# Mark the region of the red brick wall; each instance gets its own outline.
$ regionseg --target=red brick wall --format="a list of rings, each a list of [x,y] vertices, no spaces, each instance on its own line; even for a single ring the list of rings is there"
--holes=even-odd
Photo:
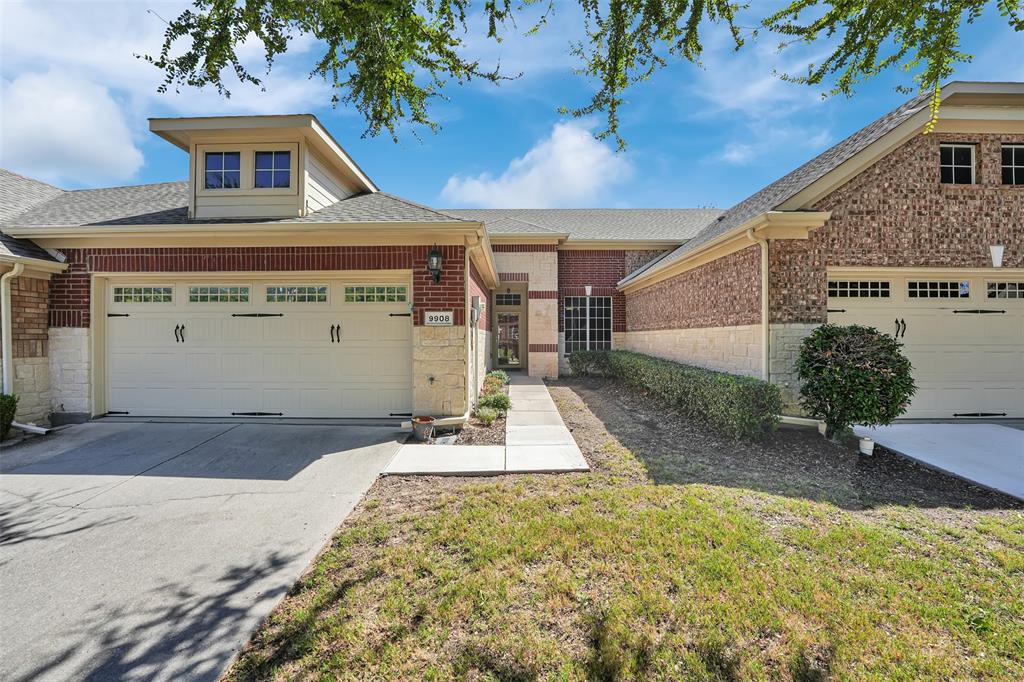
[[[48,353],[48,328],[47,305],[49,286],[48,280],[24,277],[16,277],[11,280],[12,328],[12,349],[14,358],[23,358],[46,357]]]
[[[558,265],[559,331],[563,331],[564,324],[563,313],[565,296],[586,296],[585,286],[590,285],[594,296],[611,296],[613,300],[612,310],[613,316],[613,331],[626,331],[626,302],[621,292],[616,289],[617,283],[628,274],[664,251],[641,250],[560,250],[558,256]]]
[[[470,297],[479,296],[482,304],[485,306],[490,306],[490,301],[487,288],[481,275],[474,264],[470,261],[470,276],[469,283]],[[478,329],[483,330],[489,329],[489,322],[490,314],[486,310],[481,316],[477,326]]]
[[[626,300],[627,330],[634,331],[734,326],[760,323],[761,299],[761,258],[759,245],[752,246],[627,295]]]
[[[990,267],[989,244],[1005,244],[1004,267],[1024,267],[1024,188],[1001,185],[1000,143],[1024,143],[1024,135],[944,134],[918,135],[818,202],[814,208],[833,212],[830,220],[806,241],[774,242],[771,246],[771,318],[773,322],[824,322],[826,318],[826,268],[847,266],[880,267]],[[977,185],[944,185],[939,182],[939,144],[945,142],[977,143]]]
[[[440,282],[435,285],[425,267],[429,246],[320,246],[316,247],[165,248],[66,249],[68,271],[54,276],[50,283],[49,327],[89,327],[90,272],[206,272],[413,269],[414,324],[421,325],[423,310],[454,310],[454,325],[465,324],[464,294],[465,290],[464,246],[442,246],[443,274]]]

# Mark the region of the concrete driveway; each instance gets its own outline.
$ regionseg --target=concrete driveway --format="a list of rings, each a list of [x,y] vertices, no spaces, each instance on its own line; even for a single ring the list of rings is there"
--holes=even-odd
[[[80,425],[0,453],[0,672],[2,680],[73,679],[216,679],[238,649],[304,570],[396,452],[401,434],[388,427],[205,423],[119,423],[102,421]]]

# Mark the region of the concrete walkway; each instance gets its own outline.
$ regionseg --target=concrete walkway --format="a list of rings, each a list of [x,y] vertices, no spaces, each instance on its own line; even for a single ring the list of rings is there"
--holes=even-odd
[[[1024,500],[1024,431],[995,424],[903,423],[876,428],[854,427],[855,435],[872,438],[876,443],[926,465],[997,491],[1019,498]]]
[[[387,475],[492,475],[510,473],[544,473],[588,471],[589,467],[563,420],[542,380],[523,376],[513,375],[509,389],[512,406],[506,420],[506,446],[472,446],[409,444],[403,445],[383,473]]]

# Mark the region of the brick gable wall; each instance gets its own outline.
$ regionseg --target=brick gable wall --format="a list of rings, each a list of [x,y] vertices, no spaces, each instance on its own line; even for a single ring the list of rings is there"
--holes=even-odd
[[[14,358],[43,358],[48,356],[48,317],[47,313],[49,286],[48,280],[26,277],[16,277],[11,280],[12,332],[12,349]]]
[[[464,246],[442,246],[443,272],[441,282],[435,285],[425,267],[429,246],[319,246],[315,247],[232,247],[81,249],[66,249],[68,271],[53,276],[50,289],[49,327],[89,327],[90,274],[97,272],[261,272],[315,270],[356,270],[409,269],[413,270],[414,324],[421,325],[423,310],[454,310],[455,326],[463,325],[465,318],[464,294],[465,290]]]
[[[621,279],[663,252],[662,250],[596,250],[561,250],[558,255],[558,330],[564,332],[564,297],[569,296],[584,296],[588,285],[592,287],[592,296],[612,296],[613,331],[621,332],[626,330],[626,299],[616,286]]]
[[[760,323],[761,311],[760,247],[753,245],[742,250],[626,295],[626,327],[628,331],[642,331],[736,326]]]
[[[1024,267],[1024,188],[1001,185],[1000,143],[1024,143],[1022,134],[942,134],[918,135],[818,202],[813,208],[833,212],[830,221],[812,233],[810,240],[774,242],[771,247],[771,321],[781,323],[822,322],[826,320],[826,267],[990,267],[989,244],[1004,244],[1004,267]],[[977,185],[960,186],[939,183],[939,144],[949,142],[976,143]]]

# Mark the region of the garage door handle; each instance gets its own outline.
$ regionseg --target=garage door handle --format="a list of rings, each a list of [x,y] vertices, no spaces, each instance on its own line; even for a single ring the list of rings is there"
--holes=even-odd
[[[185,341],[185,326],[186,325],[182,324],[180,330],[181,342],[184,343]]]
[[[340,343],[341,337],[341,333],[342,329],[340,324],[339,322],[336,326],[336,342]]]
[[[907,330],[907,325],[904,318],[903,320],[901,317],[900,322],[901,326],[902,324],[902,329],[900,333],[900,337],[905,338],[906,328]]]
[[[174,330],[175,340],[176,338],[176,343],[181,341],[181,340],[179,336],[180,325],[176,325]]]
[[[332,324],[330,327],[330,331],[331,341],[333,344],[335,341],[335,327],[337,326]]]

